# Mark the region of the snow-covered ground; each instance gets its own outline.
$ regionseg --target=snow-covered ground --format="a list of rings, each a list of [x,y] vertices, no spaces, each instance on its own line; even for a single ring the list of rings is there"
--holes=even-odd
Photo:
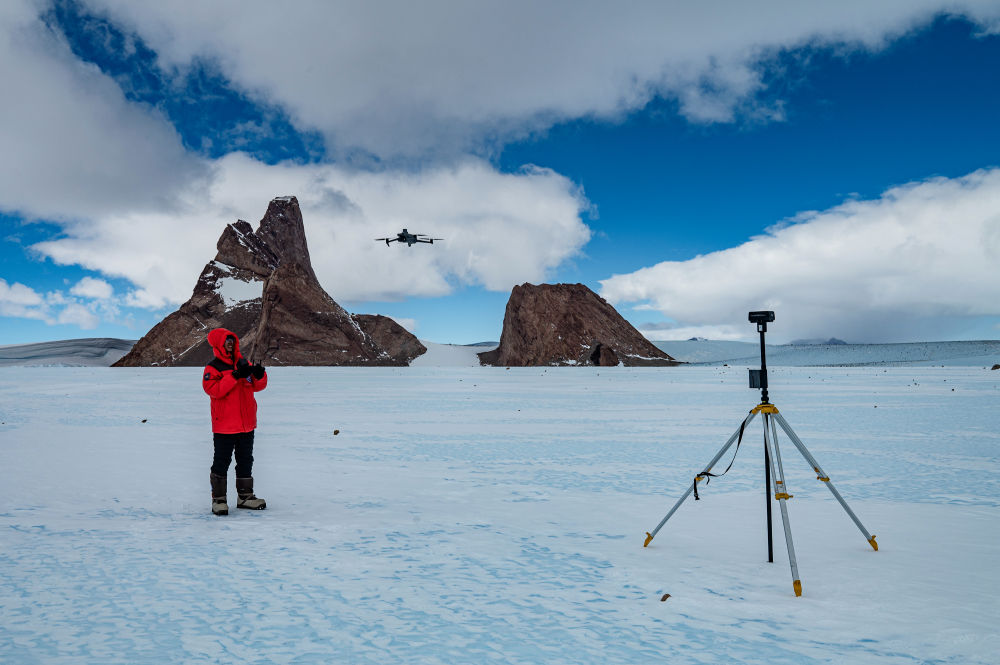
[[[477,354],[483,352],[495,349],[497,345],[463,345],[441,344],[420,340],[423,345],[427,348],[427,352],[416,358],[410,363],[410,367],[480,367],[479,359]]]
[[[790,494],[789,510],[804,594],[794,597],[777,510],[774,564],[766,564],[761,432],[755,421],[728,475],[701,487],[701,501],[687,501],[646,549],[642,541],[756,403],[759,394],[747,388],[746,367],[697,366],[672,368],[273,368],[261,403],[254,476],[269,509],[214,518],[209,512],[210,419],[198,369],[3,368],[0,379],[0,663],[996,663],[1000,647],[1000,372],[974,367],[774,368],[770,395],[881,546],[875,553],[786,439],[781,441]]]

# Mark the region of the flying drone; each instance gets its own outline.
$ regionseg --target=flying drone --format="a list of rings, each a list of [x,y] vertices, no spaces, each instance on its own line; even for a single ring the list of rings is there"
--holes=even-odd
[[[416,234],[408,232],[405,228],[394,237],[377,238],[376,241],[384,241],[388,247],[391,242],[397,241],[400,242],[405,242],[407,246],[411,246],[416,243],[422,243],[433,244],[435,240],[444,240],[441,238],[431,238],[425,234]]]

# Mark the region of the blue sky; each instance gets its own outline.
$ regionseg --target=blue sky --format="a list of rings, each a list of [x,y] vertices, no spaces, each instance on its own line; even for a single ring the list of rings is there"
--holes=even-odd
[[[746,311],[775,308],[774,341],[823,337],[874,342],[1000,338],[1000,13],[1000,3],[794,3],[633,3],[624,14],[600,3],[426,3],[418,13],[406,3],[381,4],[377,11],[349,4],[302,3],[280,10],[265,3],[214,4],[164,3],[149,8],[118,0],[39,2],[23,0],[0,9],[0,76],[6,90],[17,90],[0,114],[0,345],[92,336],[138,338],[188,297],[224,226],[240,217],[256,224],[272,197],[295,194],[302,205],[315,269],[326,290],[350,311],[389,314],[429,341],[463,343],[498,339],[509,288],[523,282],[582,282],[602,295],[652,338],[753,339]],[[432,246],[386,247],[372,241],[404,227],[447,239]]]

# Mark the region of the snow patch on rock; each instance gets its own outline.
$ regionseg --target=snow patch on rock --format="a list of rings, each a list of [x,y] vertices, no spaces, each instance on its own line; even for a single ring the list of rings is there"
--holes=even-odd
[[[262,296],[263,287],[263,283],[256,280],[246,281],[231,277],[224,277],[217,280],[216,290],[228,308],[238,306],[244,303],[260,300]]]

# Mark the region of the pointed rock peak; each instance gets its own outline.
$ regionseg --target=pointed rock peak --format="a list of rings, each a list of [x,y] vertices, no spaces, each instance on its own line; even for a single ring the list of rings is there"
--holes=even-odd
[[[275,198],[271,201],[255,235],[276,257],[278,265],[289,262],[296,263],[303,267],[310,276],[315,279],[305,235],[302,215],[296,196],[284,196]]]
[[[250,224],[242,219],[227,226],[218,240],[217,247],[218,252],[215,258],[216,262],[237,268],[250,271],[261,278],[265,278],[278,266],[278,258],[254,233]]]
[[[201,366],[215,357],[205,338],[207,331],[221,326],[239,335],[244,355],[268,365],[404,365],[426,350],[413,335],[385,317],[352,316],[331,298],[317,281],[310,262],[301,213],[295,197],[279,197],[272,201],[256,232],[242,219],[226,226],[218,242],[216,258],[205,265],[190,299],[149,331],[114,366]]]

